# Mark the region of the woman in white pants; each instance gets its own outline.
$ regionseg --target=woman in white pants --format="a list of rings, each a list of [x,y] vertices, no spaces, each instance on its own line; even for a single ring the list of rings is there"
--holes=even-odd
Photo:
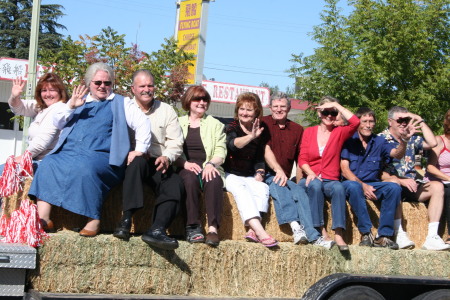
[[[226,126],[227,144],[228,153],[224,166],[226,174],[226,187],[227,191],[231,192],[237,204],[239,212],[245,226],[249,228],[245,237],[249,242],[258,242],[267,247],[273,247],[279,243],[265,231],[261,223],[261,213],[267,212],[268,208],[269,192],[269,188],[264,182],[265,171],[264,154],[264,150],[267,139],[266,132],[260,125],[259,119],[262,117],[262,106],[259,97],[253,93],[248,92],[239,95],[236,103],[234,120]]]

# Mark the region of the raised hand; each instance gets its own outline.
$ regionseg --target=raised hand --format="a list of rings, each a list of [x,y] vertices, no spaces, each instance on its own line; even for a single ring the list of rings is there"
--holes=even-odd
[[[23,93],[26,82],[27,81],[22,80],[22,77],[18,77],[14,79],[13,80],[13,84],[11,92],[11,96],[14,98],[18,98]]]
[[[75,86],[74,90],[73,91],[72,97],[69,101],[68,103],[70,108],[74,109],[84,104],[85,102],[85,97],[84,97],[88,91],[88,88],[85,86],[79,85],[81,86]]]
[[[260,122],[258,118],[256,118],[253,123],[252,129],[251,133],[252,139],[255,139],[260,136],[264,129],[263,127],[260,127]]]

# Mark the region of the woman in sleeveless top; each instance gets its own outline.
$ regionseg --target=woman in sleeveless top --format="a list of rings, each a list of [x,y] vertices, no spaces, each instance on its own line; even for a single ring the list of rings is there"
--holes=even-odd
[[[444,134],[440,136],[436,136],[436,138],[438,145],[432,149],[429,155],[426,177],[430,180],[434,180],[441,181],[444,185],[444,206],[447,224],[448,236],[446,243],[450,245],[450,109],[445,115],[443,124],[444,130]]]

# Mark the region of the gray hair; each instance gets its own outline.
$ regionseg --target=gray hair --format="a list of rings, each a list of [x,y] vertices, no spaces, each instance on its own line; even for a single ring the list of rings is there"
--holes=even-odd
[[[291,106],[291,101],[289,97],[285,93],[281,92],[277,92],[273,94],[272,94],[270,98],[270,101],[269,106],[272,106],[272,102],[275,100],[277,100],[286,99],[287,103],[287,107],[290,108]]]
[[[90,86],[89,85],[92,80],[92,79],[98,71],[103,71],[109,74],[110,81],[111,80],[114,84],[114,72],[112,68],[108,65],[104,63],[100,62],[97,62],[88,67],[88,68],[85,75],[85,82],[86,86]]]
[[[394,119],[394,114],[397,113],[408,113],[408,111],[405,107],[397,106],[393,106],[388,112],[388,119]]]
[[[154,81],[154,77],[150,70],[146,69],[140,69],[136,71],[135,71],[132,76],[132,84],[134,84],[135,79],[138,75],[143,74],[147,75],[149,77]]]
[[[319,107],[320,106],[326,103],[335,102],[339,103],[339,100],[338,99],[331,96],[324,96],[320,99],[319,103]]]

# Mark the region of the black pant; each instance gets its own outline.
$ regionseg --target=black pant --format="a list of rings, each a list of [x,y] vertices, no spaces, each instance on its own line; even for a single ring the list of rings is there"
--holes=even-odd
[[[220,226],[223,203],[223,182],[221,176],[217,176],[208,182],[202,181],[203,184],[204,198],[208,222],[208,226],[214,226],[217,228]],[[201,225],[200,216],[200,196],[202,189],[201,189],[199,176],[193,172],[185,169],[183,169],[178,173],[183,180],[186,192],[186,200],[187,220],[186,225],[195,225],[193,224]]]
[[[184,190],[182,179],[175,173],[171,167],[164,174],[160,171],[156,171],[155,158],[146,159],[140,156],[134,158],[133,162],[127,167],[125,174],[125,178],[123,182],[123,211],[136,210],[144,206],[144,183],[148,183],[156,195],[155,206],[153,217],[153,221],[158,220],[161,227],[167,228],[176,216]],[[158,211],[164,212],[164,215],[158,214]],[[164,206],[164,209],[157,208]],[[167,207],[170,207],[169,212]]]

